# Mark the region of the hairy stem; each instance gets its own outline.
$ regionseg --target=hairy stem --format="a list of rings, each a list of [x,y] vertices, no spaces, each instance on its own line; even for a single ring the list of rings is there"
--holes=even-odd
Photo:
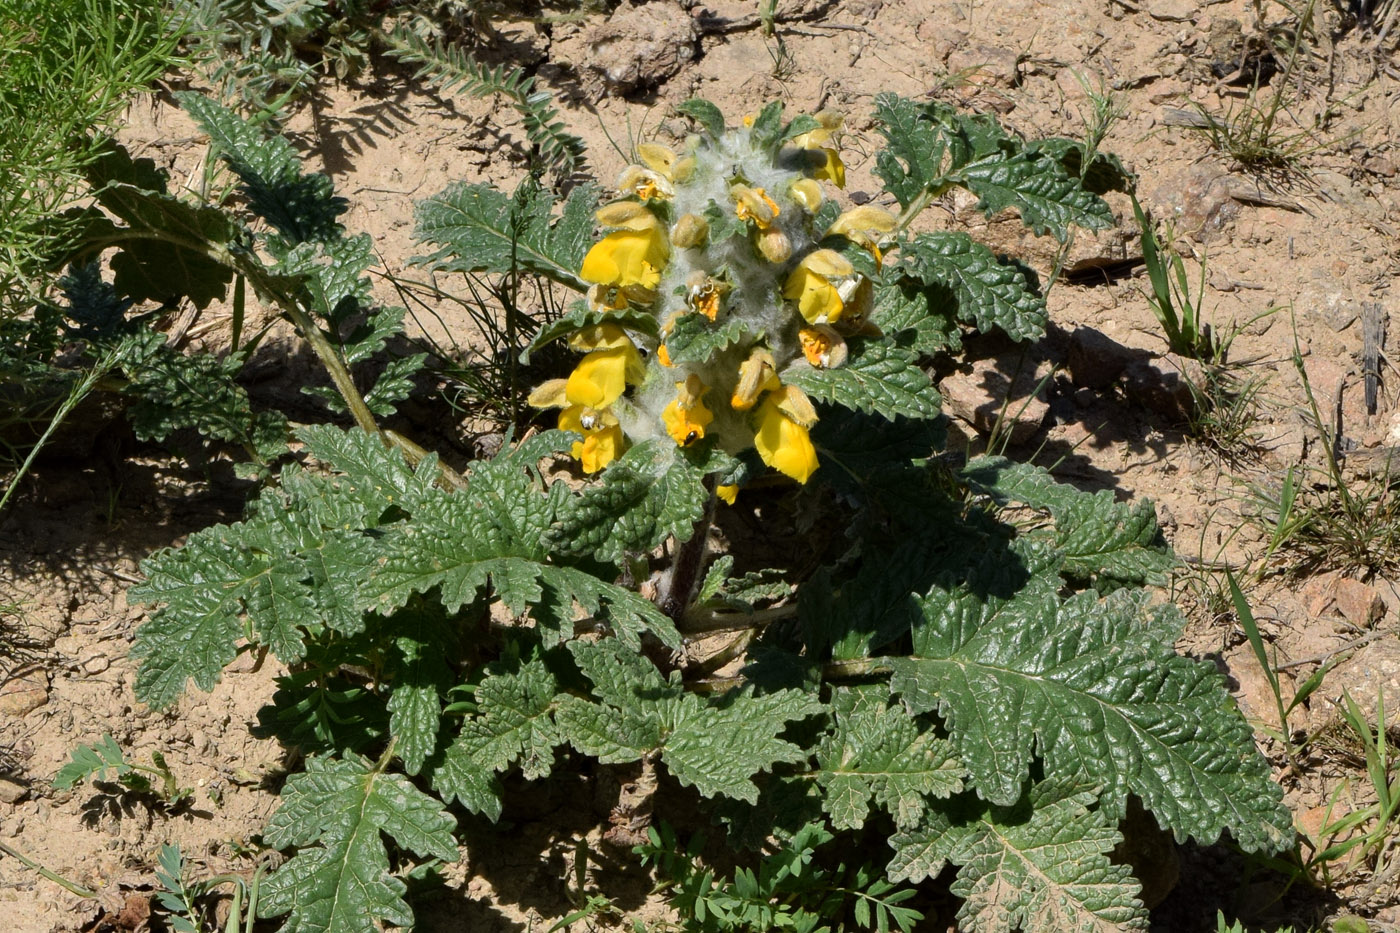
[[[663,580],[663,585],[657,599],[658,606],[684,631],[685,618],[699,582],[707,550],[709,530],[713,523],[716,506],[713,476],[705,476],[704,483],[708,494],[704,514],[695,524],[692,536],[677,548],[669,573]]]

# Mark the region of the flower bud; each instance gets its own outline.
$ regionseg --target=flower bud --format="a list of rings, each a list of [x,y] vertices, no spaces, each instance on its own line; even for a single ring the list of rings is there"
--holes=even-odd
[[[792,256],[792,248],[790,240],[783,231],[775,227],[770,227],[760,231],[757,240],[757,246],[760,253],[768,262],[778,265],[787,261]]]
[[[692,213],[688,213],[681,216],[673,226],[670,237],[672,244],[678,248],[694,248],[702,246],[708,237],[709,229],[707,221],[698,215]]]

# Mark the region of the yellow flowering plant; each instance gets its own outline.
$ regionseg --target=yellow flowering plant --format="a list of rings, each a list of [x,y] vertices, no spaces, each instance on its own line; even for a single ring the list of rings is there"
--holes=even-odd
[[[707,867],[671,892],[680,917],[727,903],[756,904],[792,928],[913,929],[917,887],[956,897],[961,930],[1146,929],[1148,917],[1130,867],[1113,859],[1133,799],[1166,831],[1209,844],[1226,832],[1247,852],[1278,852],[1295,838],[1281,795],[1213,666],[1176,653],[1181,616],[1148,591],[1174,566],[1151,505],[1062,486],[1046,470],[998,456],[963,461],[945,452],[931,358],[957,354],[963,333],[998,330],[1018,341],[1043,334],[1046,307],[1031,275],[958,230],[934,229],[921,212],[953,186],[970,190],[987,213],[1013,209],[1032,230],[1057,237],[1112,221],[1102,191],[1128,182],[1118,162],[1071,140],[1021,141],[989,119],[882,94],[874,113],[885,143],[872,160],[881,193],[863,205],[846,203],[841,120],[826,113],[785,119],[777,103],[732,126],[704,100],[681,105],[694,131],[640,147],[607,203],[586,183],[561,202],[536,182],[508,196],[486,185],[456,185],[419,205],[417,233],[434,272],[539,277],[578,294],[577,305],[535,331],[530,350],[562,341],[555,371],[533,362],[529,401],[547,425],[458,470],[377,421],[415,386],[400,367],[372,383],[348,371],[381,348],[402,315],[378,310],[368,338],[351,326],[368,298],[369,242],[343,234],[328,179],[302,178],[293,148],[213,105],[193,107],[232,164],[276,169],[241,173],[245,204],[307,213],[243,225],[179,224],[180,250],[200,228],[228,236],[197,256],[227,263],[311,341],[356,428],[308,424],[243,520],[200,531],[146,561],[131,600],[159,604],[135,635],[136,697],[156,707],[174,704],[190,680],[207,691],[241,651],[273,653],[285,667],[263,719],[274,736],[305,753],[262,840],[295,853],[262,883],[259,911],[291,930],[412,925],[401,872],[418,860],[452,861],[486,832],[460,833],[465,813],[496,822],[507,812],[505,773],[540,782],[563,768],[633,766],[603,838],[661,864],[669,847],[652,802],[684,785],[719,822],[744,874],[731,883]],[[752,852],[821,870],[839,862],[851,869],[812,906]],[[128,183],[121,191],[151,208],[121,215],[132,225],[185,205]],[[159,233],[139,228],[130,249]]]

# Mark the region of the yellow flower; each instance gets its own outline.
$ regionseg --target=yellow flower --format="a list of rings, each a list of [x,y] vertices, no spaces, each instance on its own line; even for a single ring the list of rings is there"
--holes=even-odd
[[[623,170],[618,180],[617,187],[622,192],[635,195],[644,201],[659,199],[668,200],[674,196],[674,190],[670,179],[659,172],[637,165],[630,165]]]
[[[852,264],[833,249],[819,249],[807,255],[789,275],[783,286],[783,297],[796,301],[801,314],[811,324],[834,322],[842,316],[844,303],[835,280],[848,278],[855,273]]]
[[[697,375],[691,373],[685,381],[676,383],[678,395],[663,411],[662,416],[668,432],[678,445],[683,447],[691,445],[705,436],[705,429],[713,420],[713,414],[704,404],[702,398],[706,388]]]
[[[717,497],[730,505],[734,505],[739,489],[738,485],[720,485],[715,490]]]
[[[854,208],[841,214],[826,231],[826,235],[840,235],[870,251],[878,263],[882,260],[881,246],[887,235],[893,232],[898,221],[890,212],[877,207],[867,205]]]
[[[702,271],[698,270],[687,279],[687,303],[691,309],[703,315],[711,321],[715,321],[721,307],[724,294],[728,289],[725,284],[707,275]]]
[[[841,127],[843,119],[827,110],[814,115],[821,125],[817,128],[794,137],[790,142],[797,147],[812,151],[819,156],[810,172],[812,178],[830,180],[840,188],[845,187],[845,168],[838,151],[829,145],[835,134]]]
[[[755,447],[764,463],[803,484],[819,466],[814,446],[810,441],[808,429],[783,411],[782,392],[768,394],[757,410],[758,429],[755,438]]]
[[[824,198],[820,185],[814,180],[810,178],[801,178],[791,184],[789,188],[789,194],[796,201],[809,213],[815,214],[823,202]]]
[[[591,248],[585,257],[580,275],[585,281],[621,287],[639,286],[646,289],[654,289],[659,283],[662,269],[669,255],[669,250],[665,236],[659,229],[639,231],[622,230],[608,234]]]
[[[762,393],[780,387],[773,356],[763,348],[754,348],[748,358],[740,367],[739,381],[734,390],[730,402],[731,408],[737,411],[747,411],[753,407]]]
[[[593,246],[585,256],[580,275],[585,281],[624,288],[636,286],[651,290],[659,283],[661,271],[669,256],[670,247],[662,223],[643,206],[634,202],[621,202],[604,206],[597,213],[598,222],[605,228],[617,228]]]
[[[620,327],[612,324],[604,324],[584,329],[570,339],[570,345],[576,349],[590,349],[567,379],[565,397],[568,405],[582,405],[600,409],[608,407],[622,395],[628,383],[640,383],[645,377],[645,365],[635,346]]]
[[[625,445],[625,439],[617,418],[609,413],[581,405],[573,405],[563,410],[560,415],[558,426],[561,430],[572,431],[583,435],[583,440],[574,443],[571,450],[572,456],[580,461],[584,471],[588,473],[598,472],[619,456]]]
[[[846,341],[837,331],[825,324],[799,329],[799,340],[804,356],[813,367],[824,369],[837,368],[845,362],[848,354]]]
[[[731,190],[731,196],[735,202],[735,212],[737,217],[746,223],[752,221],[759,230],[766,230],[780,213],[780,207],[766,192],[764,188],[753,188],[743,185],[735,185]]]
[[[658,362],[663,366],[669,368],[673,365],[670,356],[668,348],[664,343],[658,345],[656,356]]]

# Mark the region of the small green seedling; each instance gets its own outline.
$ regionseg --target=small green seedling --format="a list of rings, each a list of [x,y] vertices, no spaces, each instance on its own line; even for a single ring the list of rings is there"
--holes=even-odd
[[[203,933],[211,928],[199,902],[222,884],[233,884],[232,900],[222,933],[253,933],[256,916],[260,882],[264,869],[259,865],[250,881],[237,874],[218,875],[202,881],[189,880],[186,862],[178,845],[168,844],[162,846],[155,875],[162,889],[155,894],[157,904],[167,913],[166,924],[175,933]]]
[[[1376,876],[1384,877],[1394,863],[1396,839],[1400,834],[1400,760],[1390,746],[1386,734],[1386,711],[1383,691],[1377,695],[1376,728],[1372,729],[1349,692],[1344,691],[1340,711],[1347,728],[1361,744],[1367,776],[1375,802],[1367,807],[1346,813],[1334,820],[1330,818],[1330,813],[1346,784],[1339,785],[1329,801],[1329,817],[1319,831],[1319,839],[1338,840],[1309,859],[1309,868],[1321,868],[1328,875],[1328,867],[1346,855],[1351,856],[1344,867],[1349,868],[1369,862]]]
[[[1289,719],[1291,713],[1315,693],[1332,667],[1331,663],[1319,667],[1296,689],[1291,700],[1286,705],[1283,699],[1280,682],[1275,665],[1268,655],[1256,620],[1248,603],[1233,574],[1227,571],[1227,579],[1237,618],[1268,681],[1276,706],[1279,722],[1279,732],[1265,731],[1280,741],[1283,746],[1291,769],[1295,774],[1299,771],[1296,757],[1297,747],[1293,742]]]
[[[159,751],[151,752],[152,765],[143,765],[127,761],[122,750],[110,734],[104,734],[101,740],[90,745],[79,745],[73,750],[70,762],[62,767],[54,778],[53,785],[57,790],[67,790],[86,780],[106,779],[110,772],[121,786],[132,792],[155,795],[167,807],[174,808],[186,803],[193,797],[193,788],[181,786]]]

